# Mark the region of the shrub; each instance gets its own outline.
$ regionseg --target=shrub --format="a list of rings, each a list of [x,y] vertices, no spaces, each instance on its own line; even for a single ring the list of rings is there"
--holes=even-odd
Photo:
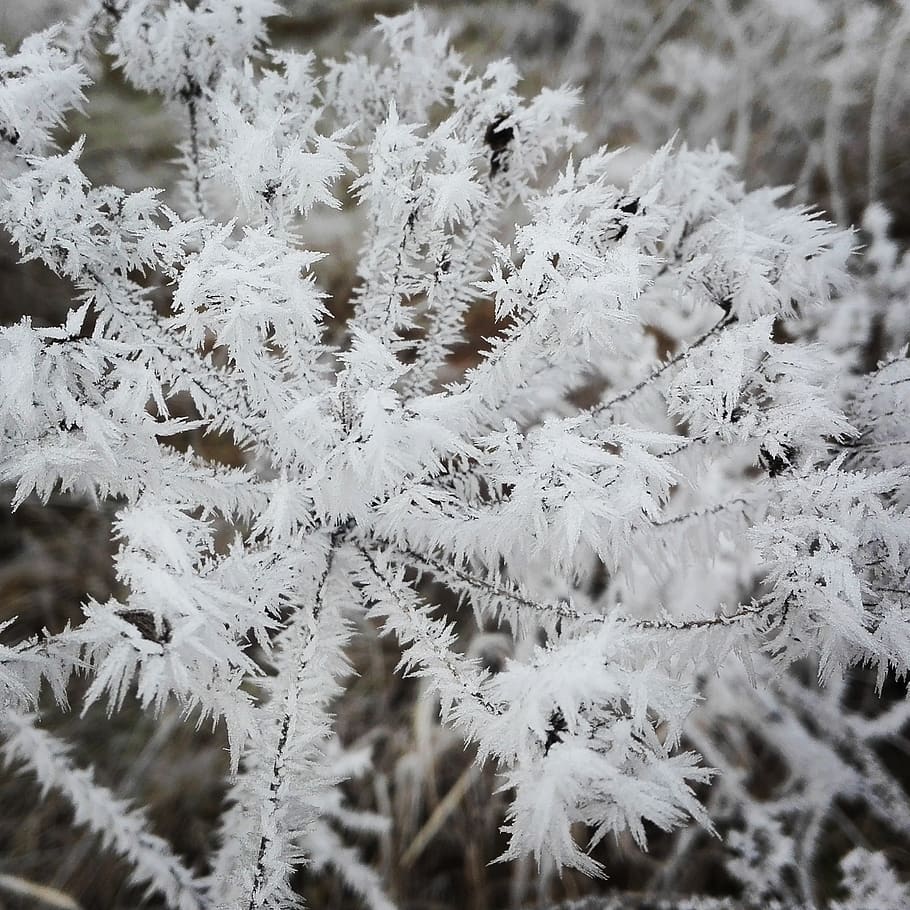
[[[504,855],[599,874],[594,847],[610,833],[646,846],[649,832],[723,819],[732,852],[730,867],[751,901],[816,901],[812,865],[821,826],[839,795],[860,795],[902,832],[910,832],[910,805],[868,743],[906,721],[903,701],[873,719],[839,709],[847,669],[872,664],[880,687],[908,672],[906,471],[872,456],[898,445],[907,358],[892,356],[859,378],[855,348],[825,336],[823,312],[846,291],[853,237],[771,188],[746,192],[727,153],[667,144],[617,187],[611,180],[617,153],[600,150],[573,160],[575,94],[564,87],[524,99],[507,60],[475,74],[417,12],[379,22],[383,53],[331,62],[267,49],[264,20],[277,10],[270,0],[182,3],[103,1],[69,30],[36,34],[0,63],[1,223],[21,252],[72,283],[74,304],[64,326],[36,328],[28,319],[0,331],[0,478],[15,485],[13,505],[62,493],[114,504],[115,567],[123,595],[84,602],[82,622],[2,647],[4,753],[71,800],[77,817],[132,863],[135,879],[176,907],[284,908],[298,904],[291,875],[301,864],[332,865],[373,908],[390,906],[376,871],[340,839],[338,827],[377,833],[384,819],[345,806],[338,782],[369,767],[365,753],[344,750],[333,732],[333,707],[346,679],[348,642],[376,627],[399,644],[402,671],[427,678],[443,721],[498,769],[509,798]],[[66,708],[73,676],[86,677],[80,708],[102,701],[114,713],[131,694],[153,715],[175,702],[189,723],[223,725],[230,747],[229,799],[206,877],[190,873],[139,812],[99,784],[43,726],[37,704],[45,688]],[[98,39],[134,89],[160,95],[185,121],[178,211],[155,191],[92,185],[80,167],[81,142],[54,154],[52,130],[83,103],[89,40]],[[318,239],[335,209],[356,229],[356,286],[348,307],[320,291]],[[729,754],[753,726],[780,751],[789,771],[787,793],[770,802],[752,796]],[[473,611],[476,630],[508,630],[508,659],[486,663],[428,597],[431,580]],[[492,300],[498,329],[470,368],[456,367],[467,312]],[[887,864],[869,851],[844,860],[852,895],[871,894],[867,870]],[[815,691],[785,671],[814,662],[828,689]],[[894,877],[877,882],[895,908],[907,897]],[[213,457],[212,439],[244,457],[233,467]],[[709,812],[698,797],[722,794]],[[826,729],[807,733],[806,714]],[[881,274],[898,274],[893,254]]]

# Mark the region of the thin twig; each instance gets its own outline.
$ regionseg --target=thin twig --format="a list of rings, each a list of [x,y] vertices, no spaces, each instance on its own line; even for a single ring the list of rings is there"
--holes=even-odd
[[[725,314],[722,318],[709,329],[684,348],[652,370],[652,372],[633,386],[623,391],[607,401],[597,404],[588,411],[587,416],[593,418],[612,409],[616,405],[629,399],[658,378],[667,370],[682,361],[694,350],[698,348],[733,322],[736,317],[730,312]]]
[[[273,761],[267,801],[269,814],[273,815],[278,811],[279,805],[278,793],[282,782],[282,770],[285,764],[291,721],[290,706],[285,711],[282,719],[278,743]],[[315,636],[315,628],[322,610],[324,589],[331,573],[337,547],[346,529],[342,528],[334,531],[331,537],[325,565],[316,587],[314,598],[313,621],[307,632],[307,644]],[[265,875],[264,859],[270,840],[264,831],[260,838],[254,875],[248,906],[248,910],[256,910],[258,894],[261,889]],[[296,680],[298,683],[307,664],[303,663],[298,667]]]

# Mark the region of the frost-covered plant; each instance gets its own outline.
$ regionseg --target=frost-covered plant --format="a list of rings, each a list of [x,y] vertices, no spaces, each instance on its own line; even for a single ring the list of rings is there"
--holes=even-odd
[[[801,199],[817,199],[823,193],[839,223],[886,194],[900,195],[899,165],[906,138],[897,126],[905,117],[910,94],[908,59],[910,52],[910,10],[906,3],[869,0],[752,0],[748,2],[679,0],[548,0],[527,6],[516,16],[513,5],[477,1],[447,8],[446,16],[459,17],[466,31],[481,23],[496,30],[499,39],[526,68],[552,74],[584,87],[585,121],[598,141],[633,135],[648,149],[664,140],[670,123],[692,144],[717,140],[748,165],[751,186],[770,181],[793,183]]]
[[[725,760],[711,735],[697,737],[695,708],[703,694],[724,715],[711,678],[763,680],[797,662],[817,659],[825,683],[862,664],[903,677],[910,668],[905,575],[910,539],[904,470],[852,458],[862,439],[837,387],[845,357],[790,330],[846,289],[853,238],[771,188],[746,193],[726,152],[666,146],[617,186],[613,151],[565,159],[580,136],[569,119],[577,97],[565,88],[522,98],[515,67],[502,60],[474,73],[418,13],[379,21],[385,55],[330,61],[266,49],[264,19],[278,10],[270,0],[104,3],[93,5],[72,31],[40,33],[0,60],[0,222],[26,260],[38,260],[73,285],[74,305],[63,327],[35,328],[28,319],[0,331],[0,479],[15,485],[13,505],[58,491],[115,504],[116,571],[125,593],[105,603],[87,599],[81,624],[2,646],[0,662],[7,760],[24,762],[134,864],[136,879],[177,907],[295,907],[292,873],[302,864],[331,865],[374,907],[389,906],[378,878],[327,824],[377,833],[384,820],[346,808],[336,784],[367,767],[364,753],[345,752],[333,735],[332,709],[348,670],[347,643],[371,619],[400,645],[402,670],[424,676],[438,699],[441,719],[499,770],[510,799],[504,860],[524,856],[597,875],[596,844],[626,831],[643,847],[649,830],[713,824],[697,795]],[[46,687],[63,707],[74,674],[87,678],[81,708],[102,701],[115,712],[130,693],[153,714],[176,702],[191,722],[224,725],[230,748],[230,794],[208,876],[191,875],[136,811],[74,766],[69,750],[39,726],[38,700]],[[81,143],[54,154],[51,131],[85,99],[87,39],[98,39],[134,88],[159,94],[184,120],[179,212],[163,204],[157,191],[93,186],[79,165]],[[358,221],[357,276],[348,319],[318,286],[318,238],[333,208]],[[514,647],[496,673],[466,651],[446,613],[425,600],[429,578],[472,607],[479,630],[500,623]],[[452,361],[469,309],[492,299],[498,327],[475,367],[459,372]],[[231,468],[186,445],[187,431],[230,439],[246,460]],[[751,831],[782,832],[795,800],[750,818],[735,848],[749,864]],[[823,811],[831,792],[805,794],[806,812]],[[855,855],[847,873],[863,889],[863,857]],[[170,289],[166,309],[150,299],[157,282]]]

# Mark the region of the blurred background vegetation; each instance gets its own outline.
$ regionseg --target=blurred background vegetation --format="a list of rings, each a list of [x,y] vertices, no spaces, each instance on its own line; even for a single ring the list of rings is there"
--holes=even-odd
[[[860,223],[867,204],[880,200],[894,215],[893,232],[903,242],[910,234],[910,4],[883,0],[543,0],[466,3],[426,0],[424,7],[471,63],[511,56],[526,76],[526,90],[569,82],[581,89],[580,121],[590,147],[604,142],[649,152],[673,136],[697,146],[715,139],[739,156],[748,185],[791,184],[793,198],[818,205],[843,224]],[[538,873],[530,864],[489,865],[505,846],[499,831],[504,805],[490,776],[473,768],[461,742],[435,724],[435,706],[420,696],[420,684],[393,675],[398,656],[391,644],[370,633],[357,638],[351,658],[357,673],[338,707],[338,732],[344,743],[372,746],[376,772],[348,787],[351,803],[390,815],[391,832],[378,843],[363,843],[403,910],[487,910],[646,888],[659,878],[673,839],[656,835],[647,856],[625,841],[599,847],[609,880],[596,883],[569,872],[560,879]],[[100,781],[150,807],[155,828],[201,871],[221,805],[225,753],[219,734],[195,733],[175,714],[158,723],[128,706],[109,721],[97,712],[63,718],[60,731],[95,765]],[[78,622],[81,599],[118,594],[111,568],[110,511],[59,497],[47,507],[29,500],[13,515],[6,494],[0,504],[0,623],[18,616],[6,639]],[[84,908],[133,908],[143,896],[129,886],[123,865],[101,853],[91,838],[72,826],[68,808],[52,796],[42,802],[34,784],[6,770],[0,772],[0,872],[44,885]],[[135,93],[101,56],[89,94],[89,117],[72,116],[60,144],[86,134],[83,168],[93,179],[134,189],[157,184],[172,197],[177,176],[171,158],[186,125],[157,99]],[[335,57],[367,48],[374,15],[400,13],[412,5],[398,0],[290,0],[271,30],[276,45]],[[28,314],[36,324],[59,324],[70,304],[70,288],[36,264],[20,265],[8,239],[0,235],[0,320],[9,324]],[[352,213],[319,223],[320,247],[331,253],[320,275],[341,317],[356,276],[357,243],[350,243]],[[79,5],[75,0],[0,2],[0,42],[12,50],[28,32],[64,18]],[[673,889],[682,893],[736,894],[711,839],[705,836],[697,861],[676,869]],[[333,879],[305,876],[300,885],[310,907],[358,907]],[[781,772],[758,742],[751,760],[759,789]],[[494,631],[473,639],[471,647],[493,662],[501,658],[501,642]],[[854,838],[875,844],[886,836],[861,815],[850,819]],[[37,897],[0,891],[0,909],[44,906]],[[233,462],[240,456],[227,443],[193,439],[194,446]],[[477,340],[492,331],[489,308],[480,306],[471,326]],[[908,844],[890,844],[890,856],[905,872],[910,864]],[[909,760],[901,742],[895,742],[888,764],[898,768]],[[844,832],[832,832],[832,856],[850,848]],[[858,700],[870,696],[872,685],[859,673],[854,682]],[[166,306],[167,288],[156,291]]]

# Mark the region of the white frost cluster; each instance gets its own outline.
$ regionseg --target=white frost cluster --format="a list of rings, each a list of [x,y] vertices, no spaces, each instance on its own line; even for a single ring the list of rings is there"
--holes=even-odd
[[[884,678],[910,672],[908,477],[897,456],[908,359],[897,353],[871,374],[840,383],[852,353],[813,334],[821,310],[850,290],[847,268],[855,238],[773,190],[746,191],[725,152],[667,145],[616,186],[613,151],[573,158],[575,93],[563,88],[523,98],[507,61],[473,72],[417,12],[379,22],[384,54],[326,62],[266,49],[264,19],[277,10],[270,0],[178,2],[104,0],[87,21],[133,87],[160,94],[183,118],[187,135],[179,150],[185,205],[175,212],[155,192],[93,186],[80,167],[81,142],[57,154],[49,145],[51,129],[83,101],[82,52],[49,31],[0,56],[0,222],[26,260],[37,260],[72,283],[75,303],[64,326],[45,330],[26,321],[0,329],[0,481],[14,485],[13,505],[60,491],[115,502],[116,570],[124,598],[86,604],[80,625],[0,648],[4,755],[34,767],[44,787],[59,787],[148,885],[176,907],[286,908],[298,905],[290,880],[298,865],[333,866],[374,909],[390,907],[377,877],[339,837],[340,828],[380,832],[384,820],[344,809],[336,783],[364,769],[364,757],[337,751],[331,712],[347,672],[346,643],[369,618],[400,643],[402,670],[425,676],[438,697],[442,719],[498,767],[510,796],[507,853],[599,873],[590,851],[602,838],[627,832],[644,847],[647,829],[713,822],[694,792],[720,769],[728,807],[738,784],[696,708],[724,679],[744,691],[808,657],[834,685],[849,666],[873,664]],[[115,711],[130,691],[153,713],[174,700],[187,714],[226,725],[231,753],[230,800],[209,879],[191,877],[135,812],[73,767],[67,751],[36,726],[38,697],[46,684],[63,704],[72,674],[87,674],[85,705],[101,700]],[[300,231],[326,207],[356,212],[360,229],[353,312],[340,331],[314,273],[323,254],[305,249]],[[516,647],[496,673],[468,654],[446,614],[424,598],[430,576],[474,609],[479,628],[502,622]],[[464,315],[482,298],[494,301],[498,328],[475,367],[457,373],[450,354],[465,340]],[[224,467],[181,443],[187,429],[228,436],[246,454],[245,467]],[[774,836],[786,814],[752,807],[735,845],[748,869],[758,831]],[[855,893],[904,894],[898,881],[867,881],[867,858],[851,853],[844,870]],[[171,289],[166,313],[151,302],[148,274]],[[878,244],[883,270],[898,268]],[[713,722],[727,716],[718,695]]]

